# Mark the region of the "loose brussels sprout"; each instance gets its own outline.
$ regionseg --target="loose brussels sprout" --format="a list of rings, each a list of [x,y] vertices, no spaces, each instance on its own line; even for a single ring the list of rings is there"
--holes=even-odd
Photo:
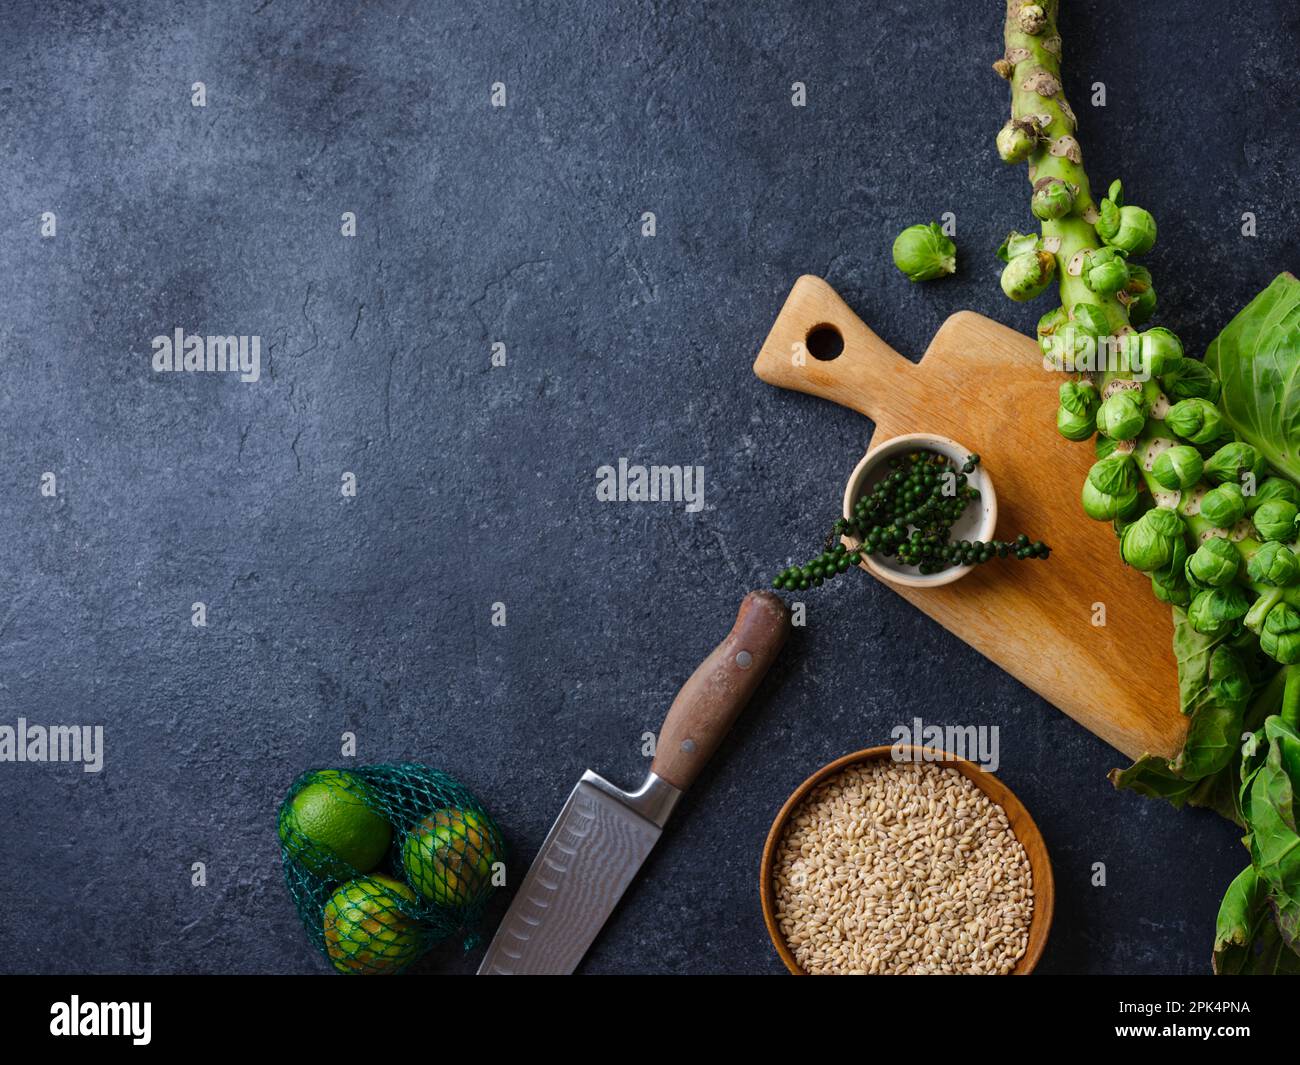
[[[1168,396],[1175,400],[1190,398],[1203,398],[1212,402],[1217,401],[1220,391],[1220,385],[1217,377],[1211,369],[1199,360],[1183,358],[1166,364],[1165,372],[1159,377],[1161,386]]]
[[[1251,582],[1278,587],[1293,585],[1300,576],[1300,560],[1290,548],[1280,542],[1272,541],[1263,544],[1250,559],[1247,565],[1247,574]]]
[[[1184,347],[1175,333],[1163,327],[1156,327],[1139,334],[1139,348],[1142,367],[1150,376],[1161,377],[1178,365],[1183,358]]]
[[[1212,537],[1200,545],[1186,562],[1186,577],[1191,585],[1200,589],[1223,586],[1236,578],[1240,564],[1240,557],[1234,545],[1222,537]]]
[[[1048,220],[1060,218],[1070,213],[1074,204],[1074,192],[1068,184],[1059,178],[1050,177],[1041,179],[1035,183],[1031,198],[1031,210],[1038,219]]]
[[[1274,499],[1284,499],[1300,508],[1300,491],[1292,481],[1282,477],[1271,476],[1264,479],[1257,487],[1255,493],[1246,495],[1247,513],[1252,514],[1264,503]]]
[[[1221,414],[1213,403],[1203,399],[1192,398],[1181,400],[1170,407],[1165,417],[1165,425],[1171,431],[1194,444],[1209,444],[1219,439],[1224,433],[1226,427]]]
[[[1282,664],[1289,665],[1300,663],[1300,613],[1286,603],[1278,603],[1269,612],[1264,622],[1260,636],[1260,645],[1264,652]]]
[[[895,266],[913,282],[930,280],[954,273],[956,268],[956,246],[944,233],[938,223],[913,225],[903,230],[894,241],[892,252]]]
[[[1134,438],[1141,432],[1146,420],[1146,414],[1140,398],[1140,394],[1129,391],[1118,391],[1109,396],[1101,405],[1096,416],[1097,430],[1104,435],[1116,440],[1129,440]]]
[[[1113,248],[1107,247],[1086,254],[1083,261],[1081,277],[1087,287],[1092,291],[1101,295],[1112,295],[1123,289],[1128,280],[1128,269],[1123,254]]]
[[[1240,442],[1232,442],[1222,446],[1204,464],[1204,475],[1216,483],[1230,482],[1240,484],[1244,473],[1257,473],[1260,465],[1260,460],[1255,448],[1248,444]]]
[[[1136,327],[1145,324],[1154,313],[1157,298],[1150,273],[1144,266],[1129,264],[1129,280],[1122,294],[1127,299],[1130,324]]]
[[[1125,562],[1142,571],[1158,570],[1170,563],[1185,532],[1185,525],[1180,516],[1170,509],[1155,508],[1148,511],[1132,524],[1125,528],[1121,538],[1121,554]]]
[[[1092,435],[1096,428],[1095,420],[1099,397],[1096,387],[1088,380],[1075,380],[1063,382],[1059,389],[1059,405],[1057,417],[1057,427],[1062,436],[1071,440],[1082,440]]]
[[[1152,590],[1157,599],[1173,605],[1186,606],[1191,602],[1191,588],[1184,578],[1173,579],[1165,575],[1162,570],[1151,574]]]
[[[1009,260],[1001,275],[1001,286],[1005,294],[1014,301],[1023,302],[1038,297],[1048,286],[1055,276],[1056,262],[1054,255],[1042,250],[1023,252]]]
[[[1152,465],[1152,477],[1166,490],[1184,490],[1196,484],[1202,477],[1203,461],[1196,449],[1188,445],[1175,445],[1158,454]]]
[[[1230,584],[1225,586],[1201,591],[1192,599],[1187,611],[1187,619],[1192,628],[1199,633],[1214,637],[1226,635],[1249,610],[1249,604],[1245,594],[1238,584]]]
[[[1298,507],[1285,499],[1277,498],[1265,502],[1256,509],[1252,519],[1256,529],[1263,540],[1288,543],[1296,538]]]
[[[1228,529],[1235,525],[1245,515],[1245,501],[1240,487],[1233,483],[1225,483],[1207,492],[1200,500],[1200,515],[1213,525],[1222,529]]]
[[[1246,669],[1241,659],[1233,649],[1224,645],[1216,647],[1210,658],[1208,674],[1210,695],[1218,702],[1224,704],[1244,703],[1252,695],[1252,685]]]

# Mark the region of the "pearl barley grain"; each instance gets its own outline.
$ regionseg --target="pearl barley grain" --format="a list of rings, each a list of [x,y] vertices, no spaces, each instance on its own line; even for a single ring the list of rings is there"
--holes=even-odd
[[[801,969],[811,974],[1010,974],[1027,947],[1034,895],[1029,858],[1011,829],[1005,812],[958,770],[931,763],[898,763],[883,759],[852,765],[815,788],[793,812],[777,850],[774,868],[777,924]]]

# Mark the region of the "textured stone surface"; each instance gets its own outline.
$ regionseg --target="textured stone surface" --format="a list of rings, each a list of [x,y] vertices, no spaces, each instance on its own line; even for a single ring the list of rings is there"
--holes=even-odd
[[[360,761],[423,760],[461,777],[492,808],[526,861],[584,767],[632,784],[646,767],[638,748],[683,679],[727,628],[741,595],[819,541],[870,428],[854,414],[760,384],[748,366],[795,275],[822,273],[887,341],[915,356],[945,316],[967,306],[1028,331],[1043,308],[1004,302],[992,250],[1009,228],[1030,223],[1024,171],[1000,166],[991,145],[1006,108],[1006,86],[987,67],[999,50],[1000,4],[379,3],[2,4],[0,419],[3,603],[0,607],[0,719],[104,724],[106,768],[0,764],[5,971],[321,972],[280,882],[273,813],[288,784],[303,768],[337,763],[340,733],[357,732]],[[1043,972],[1204,972],[1218,899],[1245,855],[1228,824],[1113,792],[1104,776],[1120,757],[880,586],[847,578],[808,597],[810,622],[693,795],[583,967],[590,972],[780,972],[757,908],[757,858],[772,815],[803,776],[840,753],[882,741],[900,719],[1001,726],[1003,776],[1037,817],[1056,862],[1058,913]],[[1297,253],[1295,8],[1276,0],[1247,6],[1066,4],[1066,81],[1095,183],[1123,173],[1130,198],[1156,211],[1162,239],[1150,258],[1167,323],[1196,351]],[[150,338],[179,326],[196,333],[260,333],[266,344],[260,383],[150,372]],[[616,460],[704,465],[707,509],[596,502],[593,471]],[[892,269],[888,245],[899,228],[952,210],[959,220],[960,274],[934,286],[911,286]],[[446,951],[429,968],[469,971],[476,961]],[[58,237],[38,238],[42,211],[57,212]],[[1258,238],[1239,236],[1242,211],[1258,214]],[[56,500],[36,491],[45,470],[59,476]],[[341,212],[357,212],[357,238],[339,236]],[[192,602],[208,604],[209,628],[190,626]],[[489,367],[491,342],[507,344],[508,366]],[[358,497],[339,495],[343,470],[357,473]],[[189,886],[194,861],[208,863],[208,887]],[[658,236],[640,237],[641,212],[656,212]],[[206,82],[208,107],[190,106],[191,82]],[[807,82],[808,107],[790,106],[793,81]],[[506,84],[508,107],[488,107],[495,81]],[[1095,81],[1106,83],[1107,107],[1088,106]],[[507,603],[508,625],[490,626],[493,602]],[[1106,863],[1107,887],[1090,886],[1092,863]]]

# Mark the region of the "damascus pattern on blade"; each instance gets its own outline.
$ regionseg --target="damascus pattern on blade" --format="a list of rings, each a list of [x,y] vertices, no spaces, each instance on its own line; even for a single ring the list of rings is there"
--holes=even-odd
[[[542,846],[496,934],[479,970],[480,974],[569,974],[575,969],[660,836],[662,829],[618,799],[584,780],[575,787]]]

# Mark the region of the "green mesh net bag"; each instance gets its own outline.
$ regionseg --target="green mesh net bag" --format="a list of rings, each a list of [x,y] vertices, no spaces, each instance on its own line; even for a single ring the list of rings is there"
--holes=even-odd
[[[308,771],[295,780],[279,809],[278,824],[283,868],[288,889],[310,939],[338,971],[345,973],[396,973],[406,968],[437,942],[460,935],[467,950],[478,941],[477,928],[506,854],[498,826],[470,791],[449,776],[417,763]]]

